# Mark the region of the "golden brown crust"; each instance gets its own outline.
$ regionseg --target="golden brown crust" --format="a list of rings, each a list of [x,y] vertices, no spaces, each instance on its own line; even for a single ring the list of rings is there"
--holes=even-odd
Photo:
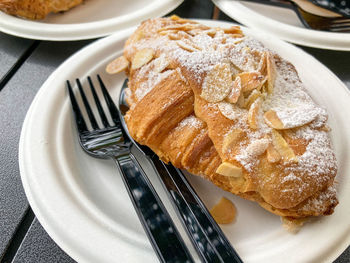
[[[337,169],[334,154],[331,148],[329,136],[324,129],[327,118],[325,112],[314,103],[304,90],[293,65],[265,48],[259,42],[244,37],[239,28],[235,27],[228,30],[213,29],[178,17],[147,20],[143,23],[128,40],[125,45],[124,56],[130,63],[139,66],[127,68],[129,79],[128,101],[131,107],[125,118],[130,132],[135,140],[152,148],[163,161],[172,162],[175,166],[204,177],[223,189],[258,203],[264,208],[273,213],[284,217],[299,218],[331,214],[338,202],[333,184]],[[285,94],[289,94],[292,101],[297,104],[296,108],[284,107]],[[222,83],[226,82],[240,93],[232,95]],[[236,174],[219,174],[215,171],[231,171],[242,171]],[[234,82],[227,78],[225,71],[232,72]],[[148,54],[144,61],[134,59],[143,54]],[[306,111],[307,115],[300,114],[298,107]],[[263,117],[263,113],[268,111],[274,113],[267,116]],[[215,85],[216,78],[222,81]],[[231,99],[224,100],[230,93]]]
[[[68,10],[73,7],[82,3],[84,0],[0,0],[0,10],[11,15],[12,15],[29,19],[36,20],[42,19],[46,17],[49,13],[53,12],[55,13]]]

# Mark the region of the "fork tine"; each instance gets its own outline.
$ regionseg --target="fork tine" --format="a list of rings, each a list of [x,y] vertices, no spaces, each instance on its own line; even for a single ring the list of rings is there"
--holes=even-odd
[[[350,20],[346,20],[348,21],[336,21],[332,22],[332,25],[331,23],[330,28],[334,29],[345,30],[349,30],[350,26]]]
[[[69,94],[70,99],[74,115],[76,123],[79,133],[85,132],[88,131],[87,127],[81,112],[75,97],[70,83],[67,79],[67,87]]]
[[[109,127],[110,126],[104,111],[97,94],[91,79],[90,76],[87,77],[90,87],[92,93],[101,119],[103,124],[105,127]]]
[[[350,21],[346,23],[338,23],[330,24],[328,27],[329,30],[333,32],[350,32]]]
[[[330,31],[333,32],[349,32],[350,30],[350,19],[348,18],[341,17],[337,17],[335,18],[325,18],[325,21],[321,28],[321,29],[325,29]]]
[[[332,27],[330,31],[332,32],[339,33],[349,33],[350,31],[350,26],[345,26],[347,27],[341,27],[333,28]]]
[[[341,17],[335,17],[337,18],[332,18],[332,23],[349,23],[350,21],[350,19],[349,18]]]
[[[100,86],[107,104],[109,110],[113,121],[114,121],[115,124],[120,124],[120,121],[117,107],[116,106],[110,96],[99,74],[98,73],[97,77],[100,84]]]
[[[93,113],[91,109],[90,105],[87,99],[84,91],[82,87],[81,83],[79,79],[76,79],[76,82],[78,86],[82,99],[88,115],[89,119],[91,123],[92,128],[96,130],[97,129],[99,129],[99,127],[97,123]]]

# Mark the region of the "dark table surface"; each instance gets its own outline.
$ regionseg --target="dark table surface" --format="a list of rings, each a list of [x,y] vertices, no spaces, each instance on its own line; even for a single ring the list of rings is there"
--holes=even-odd
[[[28,203],[21,182],[18,161],[18,146],[22,124],[28,109],[36,93],[51,73],[65,60],[74,53],[95,40],[64,42],[39,41],[24,39],[8,35],[0,32],[0,143],[1,147],[0,156],[0,262],[76,262],[59,248],[44,230],[36,218]],[[315,57],[329,68],[350,88],[350,52],[343,52],[300,47],[305,51]],[[186,0],[182,5],[172,12],[186,18],[192,18],[217,19],[229,21],[234,21],[217,10],[209,0]],[[334,262],[341,263],[350,262],[350,247]]]

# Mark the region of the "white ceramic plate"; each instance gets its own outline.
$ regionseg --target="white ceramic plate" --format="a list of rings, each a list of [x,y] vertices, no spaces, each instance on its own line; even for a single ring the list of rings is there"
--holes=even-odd
[[[235,0],[213,0],[216,6],[233,19],[249,27],[263,31],[281,39],[300,45],[318,48],[336,50],[350,51],[350,33],[335,33],[312,30],[305,28],[301,23],[294,11],[288,9],[255,3],[251,3]]]
[[[32,39],[62,41],[89,39],[109,35],[116,31],[125,29],[137,25],[142,21],[152,17],[159,17],[166,14],[174,9],[184,1],[182,0],[111,0],[87,0],[82,4],[68,11],[56,14],[49,14],[44,20],[36,21],[32,21],[8,15],[0,11],[0,31],[13,35]]]
[[[70,106],[65,87],[65,80],[73,80],[77,77],[84,78],[89,75],[100,74],[117,102],[118,93],[124,79],[123,75],[108,75],[104,73],[105,65],[115,57],[121,54],[126,35],[118,34],[100,40],[78,52],[59,67],[48,79],[40,89],[31,106],[24,123],[19,148],[19,158],[22,181],[30,204],[40,222],[52,238],[71,256],[79,262],[156,262],[157,260],[149,244],[113,162],[93,158],[84,153],[78,144]],[[322,218],[313,223],[308,224],[296,235],[289,234],[282,227],[279,217],[269,213],[254,203],[234,196],[196,176],[189,176],[190,181],[207,206],[211,208],[223,195],[233,201],[238,209],[237,223],[221,227],[245,262],[331,262],[350,244],[350,226],[348,220],[350,212],[350,178],[345,176],[350,173],[350,165],[348,153],[350,124],[348,120],[350,109],[350,93],[342,82],[331,72],[314,58],[294,46],[263,34],[244,29],[247,34],[253,34],[285,58],[293,62],[306,86],[315,100],[326,107],[330,115],[330,124],[333,128],[332,137],[339,163],[339,197],[340,203],[332,216]],[[172,215],[175,215],[159,182],[148,163],[144,163],[146,170]],[[223,22],[202,21],[210,26],[226,26],[231,25]]]

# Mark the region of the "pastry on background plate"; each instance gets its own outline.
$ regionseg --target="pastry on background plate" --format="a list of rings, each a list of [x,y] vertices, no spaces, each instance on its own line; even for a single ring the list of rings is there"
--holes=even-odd
[[[75,6],[81,4],[84,0],[0,0],[0,10],[11,15],[12,15],[28,19],[37,20],[45,18],[51,12],[55,13],[63,11],[66,11]]]
[[[127,98],[130,108],[126,116],[127,126],[132,137],[141,144],[149,146],[161,159],[189,172],[207,179],[223,189],[244,198],[257,202],[265,209],[290,221],[300,222],[305,218],[332,214],[335,207],[338,203],[334,182],[337,171],[336,159],[331,144],[326,110],[315,103],[306,91],[294,66],[253,38],[245,35],[237,25],[226,28],[212,28],[193,21],[173,16],[169,18],[152,19],[143,22],[127,41],[124,48],[124,55],[111,62],[107,67],[107,71],[113,74],[124,70],[129,78],[127,94]]]

